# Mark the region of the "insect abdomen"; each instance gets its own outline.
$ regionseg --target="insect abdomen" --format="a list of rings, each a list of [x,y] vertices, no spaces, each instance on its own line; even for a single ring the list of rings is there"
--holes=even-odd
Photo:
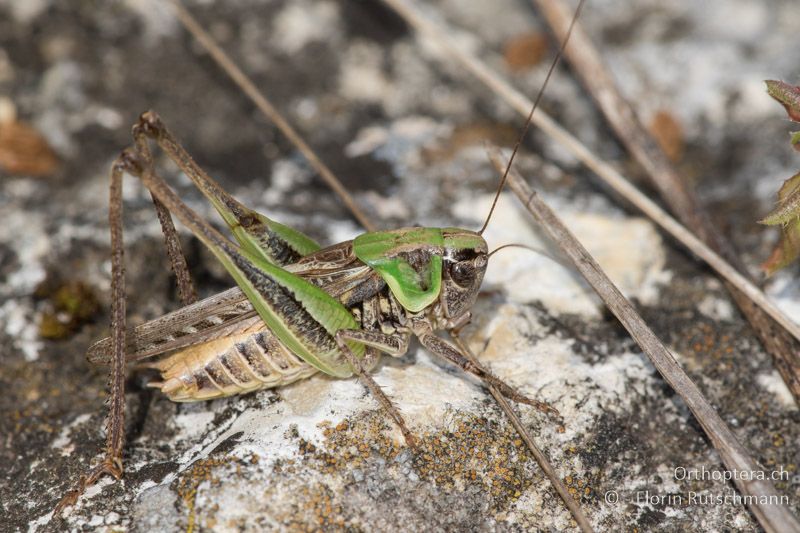
[[[245,393],[259,389],[283,386],[308,377],[318,371],[294,354],[261,324],[237,335],[217,339],[181,350],[151,365],[161,371],[163,382],[151,384],[162,391],[173,401],[183,402],[205,400]]]

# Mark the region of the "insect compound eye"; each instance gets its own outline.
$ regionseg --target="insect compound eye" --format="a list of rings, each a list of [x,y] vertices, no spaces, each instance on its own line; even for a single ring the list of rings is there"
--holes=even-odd
[[[463,261],[452,264],[449,271],[451,279],[460,286],[467,287],[471,285],[475,278],[475,270],[470,261]]]

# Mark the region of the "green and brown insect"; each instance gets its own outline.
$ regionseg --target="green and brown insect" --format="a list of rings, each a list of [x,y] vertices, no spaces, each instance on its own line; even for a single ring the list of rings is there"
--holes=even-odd
[[[469,320],[491,255],[482,234],[491,217],[492,207],[480,232],[458,228],[409,227],[385,231],[372,231],[324,248],[304,234],[251,209],[236,200],[198,166],[154,111],[143,113],[132,130],[133,144],[112,163],[110,192],[112,335],[89,347],[89,362],[110,365],[110,402],[104,459],[57,504],[56,515],[105,474],[119,479],[123,472],[125,367],[129,362],[160,371],[161,381],[149,383],[177,402],[201,401],[287,385],[320,372],[335,378],[358,376],[401,430],[409,447],[415,447],[415,439],[396,407],[369,375],[382,353],[399,358],[407,352],[412,335],[433,354],[458,366],[513,401],[527,404],[557,418],[557,410],[517,391],[454,344],[436,335],[437,330],[456,334]],[[122,181],[125,174],[138,177],[152,195],[184,307],[130,330],[126,326],[122,207]],[[199,301],[172,220],[173,215],[206,246],[236,282],[237,287]],[[199,189],[225,222],[234,239],[225,236],[183,202],[157,173],[149,144],[155,143]]]
[[[359,376],[402,430],[407,442],[413,446],[414,439],[396,408],[368,374],[382,353],[397,357],[406,354],[412,334],[425,348],[500,390],[506,397],[557,415],[554,408],[526,397],[433,332],[458,330],[467,323],[488,263],[489,249],[481,233],[459,228],[410,228],[366,233],[348,241],[323,248],[305,235],[248,208],[233,198],[196,165],[154,112],[146,112],[134,127],[135,148],[127,150],[113,163],[111,184],[112,270],[112,336],[93,345],[88,354],[90,362],[112,365],[112,396],[106,457],[59,505],[70,504],[82,490],[106,473],[118,478],[122,475],[124,364],[167,355],[144,365],[160,371],[163,381],[151,384],[176,402],[205,400],[287,385],[318,372],[339,378]],[[185,307],[137,327],[126,338],[120,190],[123,172],[139,177],[150,191],[158,209]],[[198,302],[169,214],[176,216],[216,256],[239,286]],[[237,242],[229,240],[182,202],[155,171],[147,140],[155,141],[207,197],[225,221]]]

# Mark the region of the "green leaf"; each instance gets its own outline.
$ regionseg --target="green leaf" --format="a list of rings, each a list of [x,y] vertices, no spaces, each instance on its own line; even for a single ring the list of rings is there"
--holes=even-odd
[[[763,219],[758,222],[767,225],[784,225],[800,217],[800,172],[785,181],[778,193],[778,206]]]
[[[769,276],[790,264],[800,255],[800,172],[784,182],[778,193],[778,207],[759,222],[768,225],[781,225],[781,237],[776,247],[769,258],[760,266]]]
[[[768,275],[772,275],[777,271],[787,266],[800,256],[800,219],[795,219],[793,222],[781,228],[781,239],[769,258],[760,266]]]
[[[791,132],[791,137],[790,141],[792,145],[795,150],[800,151],[800,131],[795,131],[797,132]]]
[[[784,82],[773,80],[766,80],[767,90],[768,94],[784,106],[790,119],[796,122],[800,122],[800,86],[794,86]]]
[[[781,237],[776,247],[769,258],[760,267],[770,275],[791,263],[800,256],[800,172],[785,181],[778,193],[778,206],[759,222],[768,225],[781,225]],[[794,86],[781,81],[766,80],[768,94],[783,105],[790,119],[796,122],[800,122],[800,86]],[[800,151],[800,131],[791,132],[791,144],[795,150]]]

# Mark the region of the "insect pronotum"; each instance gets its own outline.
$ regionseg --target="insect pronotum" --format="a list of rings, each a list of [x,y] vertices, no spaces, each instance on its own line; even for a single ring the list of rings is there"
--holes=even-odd
[[[436,331],[458,332],[468,321],[491,254],[482,234],[491,217],[494,203],[480,232],[458,228],[411,227],[365,233],[352,240],[322,248],[308,236],[252,210],[233,198],[196,164],[154,111],[143,113],[133,129],[133,146],[122,153],[111,166],[110,215],[112,258],[112,335],[90,346],[88,357],[92,363],[110,364],[110,396],[105,457],[57,504],[56,515],[105,474],[119,479],[123,472],[125,363],[135,362],[160,371],[161,381],[150,383],[173,401],[205,400],[287,385],[320,372],[339,379],[357,375],[402,432],[408,445],[413,448],[416,440],[392,402],[369,375],[381,352],[394,357],[405,355],[412,335],[433,354],[456,365],[512,401],[531,405],[557,418],[558,411],[517,391],[456,346],[436,335]],[[125,289],[122,233],[122,181],[125,174],[138,177],[152,195],[184,307],[126,332]],[[237,287],[198,302],[172,219],[176,216],[227,270]],[[151,141],[166,154],[197,187],[223,218],[236,242],[229,240],[184,203],[157,173],[150,149]],[[507,172],[536,108],[534,104],[509,162]],[[496,195],[503,189],[504,175]]]

